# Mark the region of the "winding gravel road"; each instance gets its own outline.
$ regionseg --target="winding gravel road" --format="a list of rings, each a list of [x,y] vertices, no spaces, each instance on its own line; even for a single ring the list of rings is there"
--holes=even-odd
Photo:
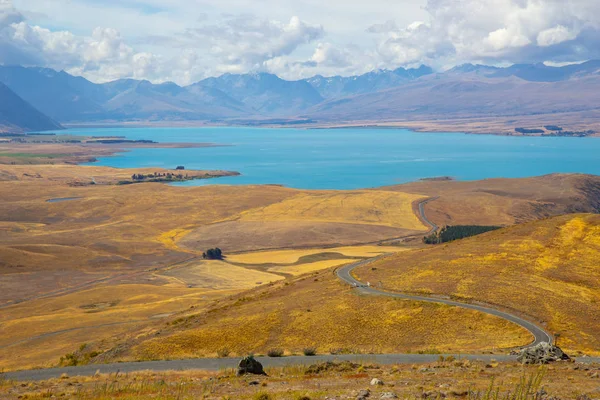
[[[467,303],[463,303],[447,299],[419,296],[386,291],[377,289],[355,279],[352,275],[352,271],[357,268],[367,265],[387,256],[383,255],[372,259],[364,260],[339,268],[336,273],[341,280],[354,287],[362,294],[384,296],[408,300],[437,303],[469,309],[478,311],[508,320],[528,330],[534,337],[534,341],[529,345],[523,347],[529,347],[534,346],[542,342],[553,343],[553,337],[543,328],[518,316],[486,306]],[[430,226],[430,232],[434,232],[440,228],[433,222],[427,218],[424,208],[426,204],[440,198],[438,197],[432,197],[419,202],[418,206],[419,216],[421,220]]]
[[[541,327],[520,317],[499,310],[484,306],[445,299],[420,296],[384,291],[368,286],[364,283],[357,280],[352,276],[352,271],[359,267],[365,266],[383,257],[365,260],[358,262],[339,268],[336,273],[339,278],[350,285],[354,286],[362,294],[384,296],[408,300],[437,303],[469,309],[475,310],[499,317],[514,323],[528,330],[534,337],[534,341],[526,347],[534,346],[542,342],[546,342],[551,343],[553,340],[552,336]]]

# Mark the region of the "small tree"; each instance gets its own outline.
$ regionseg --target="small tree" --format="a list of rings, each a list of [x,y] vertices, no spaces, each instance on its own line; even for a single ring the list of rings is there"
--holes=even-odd
[[[207,251],[203,253],[203,257],[204,259],[213,260],[221,260],[223,259],[223,255],[221,249],[217,248],[212,248],[207,250]]]

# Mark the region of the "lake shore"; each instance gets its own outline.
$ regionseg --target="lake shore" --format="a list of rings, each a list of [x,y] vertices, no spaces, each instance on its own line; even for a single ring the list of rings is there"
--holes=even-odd
[[[600,137],[600,123],[597,116],[578,112],[563,112],[563,113],[516,116],[472,117],[443,118],[380,120],[330,121],[321,121],[289,118],[285,119],[226,120],[217,122],[197,121],[168,121],[96,122],[84,124],[64,124],[65,127],[74,129],[87,128],[155,128],[167,127],[186,128],[219,127],[248,127],[282,129],[286,128],[303,129],[355,129],[362,128],[393,129],[408,129],[418,132],[429,133],[458,133],[507,136],[539,136],[539,134],[524,134],[514,131],[519,128],[542,128],[549,125],[558,125],[569,131],[578,132],[595,131],[587,136],[593,137]]]

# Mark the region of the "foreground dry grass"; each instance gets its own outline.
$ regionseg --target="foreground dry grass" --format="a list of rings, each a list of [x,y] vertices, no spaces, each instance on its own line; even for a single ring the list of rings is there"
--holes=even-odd
[[[470,362],[463,360],[448,360],[429,364],[386,366],[344,363],[331,365],[318,372],[314,366],[301,366],[267,369],[268,377],[235,377],[232,371],[212,372],[194,371],[154,373],[149,372],[124,375],[100,375],[89,378],[65,377],[42,382],[13,382],[0,380],[0,397],[7,399],[75,398],[85,400],[129,399],[136,400],[155,398],[170,400],[204,399],[279,400],[355,399],[360,391],[368,389],[371,393],[370,398],[378,399],[385,393],[392,393],[400,398],[408,399],[437,398],[467,398],[477,400],[506,399],[524,400],[529,399],[586,399],[595,398],[600,394],[599,365],[585,365],[559,364],[543,368],[522,366],[514,364]],[[374,378],[380,379],[384,384],[372,387],[369,383]]]
[[[232,355],[265,354],[271,349],[280,348],[288,354],[301,354],[304,348],[313,347],[320,353],[340,352],[359,353],[450,352],[476,352],[511,348],[529,343],[532,339],[528,332],[504,320],[473,311],[438,305],[397,300],[384,297],[360,296],[350,288],[340,283],[331,271],[324,271],[310,275],[269,285],[217,303],[207,311],[199,313],[191,312],[171,317],[170,322],[141,337],[119,346],[120,352],[115,359],[122,360],[184,358],[215,355],[226,350]]]
[[[559,335],[559,344],[571,352],[579,351],[592,355],[600,355],[600,216],[580,214],[559,217],[512,227],[429,249],[397,254],[370,266],[356,270],[356,274],[361,280],[382,281],[387,289],[432,294],[443,294],[463,299],[486,302],[517,311],[545,324],[550,332]]]
[[[183,286],[146,284],[123,284],[93,288],[54,298],[30,301],[20,305],[3,309],[0,315],[0,370],[20,368],[49,367],[57,364],[60,358],[86,344],[112,338],[116,335],[127,337],[129,332],[143,331],[146,327],[182,310],[192,307],[199,311],[216,299],[236,293],[240,290],[194,289]]]

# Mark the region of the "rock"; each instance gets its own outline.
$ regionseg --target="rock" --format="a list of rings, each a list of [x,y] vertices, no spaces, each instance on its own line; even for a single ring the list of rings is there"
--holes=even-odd
[[[370,390],[368,389],[364,390],[362,390],[359,392],[357,397],[356,400],[366,400],[369,396],[370,398]]]
[[[251,386],[255,386],[260,384],[260,382],[258,381],[250,381],[248,384]]]
[[[397,399],[398,397],[395,393],[391,392],[384,392],[380,397],[380,399]]]
[[[558,347],[546,342],[543,342],[538,345],[521,350],[516,359],[523,364],[546,364],[557,361],[566,361],[571,359]]]
[[[370,383],[371,387],[372,386],[384,385],[383,381],[377,378],[373,378]]]
[[[262,364],[256,360],[255,360],[253,356],[249,356],[244,358],[240,361],[238,365],[237,376],[241,376],[246,374],[263,375],[268,375],[264,371]]]

